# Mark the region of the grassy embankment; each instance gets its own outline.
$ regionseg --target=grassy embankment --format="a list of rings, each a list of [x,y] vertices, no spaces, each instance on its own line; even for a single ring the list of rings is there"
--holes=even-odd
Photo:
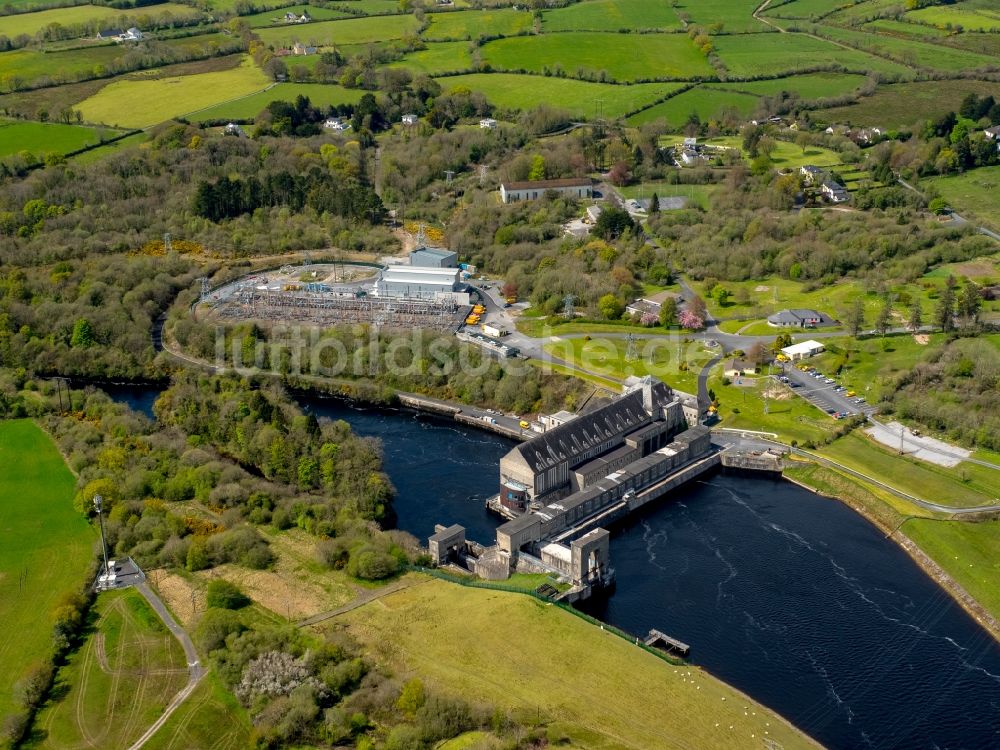
[[[0,533],[4,541],[0,548],[0,669],[0,717],[13,710],[12,686],[33,666],[45,660],[52,648],[51,623],[48,616],[61,595],[78,589],[88,568],[95,536],[87,521],[72,508],[75,480],[49,437],[32,420],[0,421]]]
[[[568,612],[523,595],[463,587],[436,580],[428,580],[344,614],[336,620],[369,648],[375,659],[399,674],[416,673],[430,687],[450,692],[460,685],[466,700],[480,700],[507,709],[527,722],[547,721],[550,739],[557,744],[598,749],[639,750],[658,747],[726,748],[759,746],[762,738],[770,738],[787,748],[815,746],[811,741],[762,707],[694,666],[675,667]],[[587,663],[588,678],[579,679],[580,660]]]

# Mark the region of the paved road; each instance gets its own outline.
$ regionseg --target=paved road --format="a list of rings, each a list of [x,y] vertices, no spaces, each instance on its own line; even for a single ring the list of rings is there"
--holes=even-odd
[[[995,240],[1000,241],[1000,234],[986,227],[980,226],[976,226],[977,231],[981,234],[988,236]],[[960,225],[966,225],[972,223],[954,211],[952,211],[950,215],[953,222]],[[921,195],[924,194],[916,187],[897,175],[897,180],[903,187]]]
[[[157,613],[170,631],[180,643],[185,653],[189,674],[188,683],[173,698],[165,709],[163,713],[128,750],[140,750],[167,721],[192,693],[206,674],[205,668],[201,665],[194,645],[187,633],[176,621],[156,593],[155,594],[145,581],[136,585],[137,589]]]

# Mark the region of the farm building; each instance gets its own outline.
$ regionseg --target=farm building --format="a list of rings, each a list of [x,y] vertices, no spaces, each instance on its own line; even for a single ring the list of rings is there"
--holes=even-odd
[[[768,324],[775,327],[787,327],[810,328],[833,325],[834,321],[828,316],[818,311],[810,309],[785,309],[772,314],[767,319]]]
[[[826,350],[822,344],[814,340],[809,341],[801,342],[781,349],[781,352],[792,361],[796,361],[813,356]]]
[[[503,203],[510,203],[525,200],[533,200],[544,196],[547,192],[551,191],[561,195],[576,198],[591,198],[593,194],[592,183],[589,178],[567,178],[559,179],[504,183],[500,187],[500,192]]]
[[[374,292],[376,296],[384,298],[437,299],[444,295],[450,295],[460,290],[459,269],[404,266],[394,266],[381,272],[380,278],[376,282]]]
[[[985,128],[983,132],[986,138],[1000,142],[1000,125]]]
[[[292,48],[292,54],[299,56],[311,55],[316,54],[317,50],[316,46],[304,45],[296,41]]]
[[[402,114],[401,121],[403,125],[415,125],[418,119],[417,115],[412,113]]]
[[[323,127],[326,129],[338,132],[343,132],[353,127],[350,121],[343,118],[329,118],[323,122]]]
[[[303,14],[299,15],[291,11],[285,13],[283,18],[285,23],[309,23],[312,19],[307,10],[303,10]]]
[[[805,180],[806,184],[812,184],[817,180],[821,178],[824,172],[821,168],[811,165],[804,165],[799,169]]]
[[[725,377],[734,378],[748,374],[753,375],[756,369],[754,363],[742,359],[734,358],[727,363],[724,370]]]
[[[429,268],[457,268],[457,253],[446,249],[425,247],[419,247],[409,253],[410,266]]]
[[[492,118],[482,118],[479,123],[479,127],[482,129],[494,129],[497,125],[497,121]]]

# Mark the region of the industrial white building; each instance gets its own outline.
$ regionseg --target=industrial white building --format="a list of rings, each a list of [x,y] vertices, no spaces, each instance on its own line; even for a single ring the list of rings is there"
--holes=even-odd
[[[456,268],[436,268],[398,265],[383,270],[376,282],[374,292],[376,296],[386,298],[437,299],[458,294],[462,285],[460,281],[460,270]]]
[[[543,197],[547,192],[551,191],[561,195],[579,199],[591,198],[593,194],[592,181],[588,178],[568,178],[564,179],[556,179],[503,183],[500,187],[501,200],[504,204],[525,200],[533,200]]]

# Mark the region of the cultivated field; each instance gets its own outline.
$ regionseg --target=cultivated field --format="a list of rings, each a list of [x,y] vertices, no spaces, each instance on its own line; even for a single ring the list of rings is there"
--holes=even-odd
[[[188,675],[183,649],[137,591],[129,590],[103,593],[95,606],[97,618],[94,630],[57,676],[57,698],[43,707],[35,721],[41,739],[33,746],[40,749],[67,750],[85,747],[113,750],[129,747],[162,713],[168,702],[187,683]]]
[[[105,138],[115,135],[115,131],[75,125],[18,121],[0,119],[0,157],[25,151],[40,157],[46,154],[64,154],[100,142],[99,131],[104,131]]]
[[[666,2],[659,0],[590,0],[545,12],[543,12],[543,31],[603,31],[636,30],[680,30],[682,26],[677,12]]]
[[[137,9],[119,10],[110,7],[91,5],[79,5],[30,13],[0,16],[0,34],[12,38],[22,34],[32,36],[52,24],[68,27],[85,25],[120,26],[116,21],[126,17],[136,19],[143,17],[149,21],[143,26],[146,31],[150,24],[155,24],[167,16],[177,19],[191,18],[199,15],[199,11],[191,7],[174,3],[164,3]]]
[[[127,127],[144,128],[174,117],[196,112],[217,104],[221,97],[239,99],[266,87],[270,82],[248,57],[240,67],[225,71],[151,80],[122,80],[111,83],[92,96],[76,105],[88,122],[100,122]],[[130,103],[128,107],[121,106],[126,101]]]
[[[670,747],[726,748],[759,746],[752,737],[770,737],[787,750],[814,745],[771,713],[694,666],[676,667],[569,613],[520,594],[466,588],[433,579],[389,595],[337,618],[383,662],[402,675],[415,671],[432,688],[450,692],[460,685],[465,700],[482,700],[524,716],[551,718],[550,730],[568,736],[571,746],[628,750]],[[579,680],[581,654],[587,655],[588,679]]]
[[[0,715],[7,715],[13,708],[12,685],[51,652],[52,638],[48,616],[62,594],[80,588],[88,568],[95,536],[88,523],[72,506],[75,481],[50,438],[32,420],[0,421],[0,517],[3,541],[0,545],[0,667]]]
[[[293,24],[261,29],[257,33],[266,44],[289,47],[296,42],[321,46],[361,44],[401,38],[405,35],[416,33],[418,23],[413,15],[398,15],[373,18],[355,18],[297,25]]]
[[[487,43],[482,48],[482,57],[496,69],[538,71],[561,69],[573,77],[579,71],[589,71],[594,74],[604,71],[613,79],[623,81],[658,79],[684,79],[715,75],[714,71],[704,56],[685,34],[647,34],[631,36],[612,34],[581,32],[507,38]]]
[[[459,86],[481,92],[496,106],[508,109],[525,109],[544,104],[566,109],[581,117],[596,118],[602,112],[605,117],[615,117],[650,104],[678,88],[681,84],[660,83],[623,86],[549,77],[509,74],[471,74],[437,79],[445,92]]]

